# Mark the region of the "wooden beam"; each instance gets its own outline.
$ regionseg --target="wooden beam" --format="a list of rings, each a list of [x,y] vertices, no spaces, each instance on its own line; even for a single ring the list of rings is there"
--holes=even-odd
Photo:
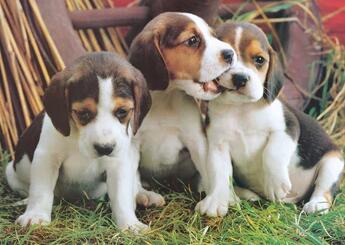
[[[125,26],[129,26],[145,22],[148,17],[149,9],[146,7],[133,7],[129,8],[109,8],[96,10],[92,10],[74,11],[68,13],[72,22],[74,28],[78,29],[99,28],[104,27]]]

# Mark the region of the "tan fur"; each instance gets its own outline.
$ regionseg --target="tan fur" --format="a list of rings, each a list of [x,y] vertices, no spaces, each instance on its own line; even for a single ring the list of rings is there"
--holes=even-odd
[[[79,128],[86,125],[87,124],[92,121],[93,120],[91,120],[85,124],[86,123],[80,122],[80,121],[77,116],[76,113],[84,110],[88,110],[92,114],[92,118],[96,118],[95,117],[97,113],[97,105],[96,101],[92,98],[87,98],[82,101],[74,102],[72,104],[72,111],[71,115],[73,120],[78,128]]]
[[[125,118],[119,119],[122,124],[127,124],[129,121],[131,117],[134,106],[134,101],[131,99],[119,97],[116,97],[114,100],[115,107],[114,112],[114,113],[119,109],[121,108],[129,111],[128,115]]]

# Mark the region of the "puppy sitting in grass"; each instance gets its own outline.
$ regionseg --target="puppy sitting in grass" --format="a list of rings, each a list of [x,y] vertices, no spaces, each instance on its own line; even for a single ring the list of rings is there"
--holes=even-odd
[[[341,152],[317,122],[305,114],[293,108],[277,98],[282,87],[284,78],[283,71],[276,54],[270,45],[265,35],[257,26],[247,23],[227,23],[217,28],[217,35],[221,40],[229,43],[236,51],[238,58],[232,69],[221,76],[218,82],[222,92],[217,98],[209,102],[209,111],[210,124],[206,131],[209,143],[208,168],[210,187],[210,192],[200,205],[199,210],[210,216],[222,216],[226,214],[230,203],[235,203],[238,199],[234,191],[230,188],[233,175],[241,187],[236,190],[237,194],[242,198],[251,199],[257,199],[258,195],[273,201],[292,202],[306,201],[303,208],[306,213],[321,212],[327,212],[331,206],[334,193],[341,177],[344,167],[344,162]]]
[[[141,186],[138,173],[139,151],[132,141],[132,134],[136,133],[151,104],[151,100],[145,80],[141,73],[125,60],[112,53],[106,52],[98,53],[90,53],[76,60],[74,64],[54,76],[50,85],[47,89],[43,100],[45,111],[37,116],[30,127],[25,131],[18,143],[14,161],[8,164],[6,171],[7,181],[12,189],[24,196],[28,196],[28,203],[25,213],[18,218],[16,222],[23,226],[35,224],[50,224],[54,195],[68,199],[82,198],[82,193],[86,193],[90,198],[97,198],[108,192],[113,217],[120,228],[138,231],[148,227],[139,221],[135,214],[136,200],[137,194],[143,205],[164,205],[164,199],[158,194],[144,190]]]

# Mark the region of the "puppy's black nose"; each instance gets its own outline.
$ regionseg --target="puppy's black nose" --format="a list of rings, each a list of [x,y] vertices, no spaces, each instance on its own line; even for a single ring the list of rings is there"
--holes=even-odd
[[[237,90],[238,89],[242,87],[246,86],[246,84],[249,80],[249,76],[245,74],[242,73],[232,74],[232,79],[233,83]]]
[[[221,53],[224,60],[226,62],[230,64],[232,63],[234,54],[234,51],[230,49],[224,49],[226,50],[222,50]]]
[[[94,147],[97,152],[99,156],[110,155],[112,153],[115,146],[115,144],[108,144],[104,145],[98,144],[94,144]]]

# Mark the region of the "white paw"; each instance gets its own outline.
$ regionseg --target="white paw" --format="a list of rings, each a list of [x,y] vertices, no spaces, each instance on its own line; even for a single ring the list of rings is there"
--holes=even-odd
[[[47,225],[51,222],[51,218],[48,214],[41,212],[30,211],[26,211],[26,212],[17,218],[16,223],[19,224],[24,227],[30,225],[38,224],[43,225]]]
[[[290,192],[292,188],[292,185],[290,179],[288,175],[277,175],[273,174],[271,175],[267,175],[264,179],[264,194],[267,199],[273,201],[282,201]]]
[[[150,206],[160,207],[165,205],[165,202],[164,197],[159,194],[152,191],[143,190],[138,193],[136,199],[137,204],[141,205],[145,207],[152,207]]]
[[[224,193],[219,193],[221,194],[211,194],[207,196],[196,205],[195,210],[210,217],[215,217],[219,216],[222,217],[226,215],[227,214],[229,205],[233,205],[239,202],[239,200],[237,196],[233,195],[229,195]]]
[[[312,213],[319,212],[320,214],[324,214],[328,212],[331,205],[327,200],[326,198],[322,197],[317,197],[319,198],[314,198],[312,199],[304,205],[303,210],[306,213]]]
[[[235,192],[238,197],[243,200],[252,201],[252,202],[259,201],[261,199],[259,195],[258,195],[254,192],[248,189],[242,188],[237,186],[235,187],[234,188]]]
[[[150,230],[149,226],[143,223],[138,220],[130,222],[126,222],[122,224],[118,224],[118,227],[123,231],[127,231],[138,234],[141,233],[145,232]]]

